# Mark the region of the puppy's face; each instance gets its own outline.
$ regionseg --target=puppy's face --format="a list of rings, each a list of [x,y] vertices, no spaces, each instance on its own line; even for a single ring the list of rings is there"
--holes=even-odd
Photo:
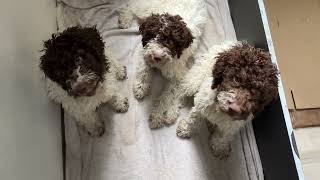
[[[57,35],[53,35],[48,41],[44,42],[44,55],[39,59],[41,60],[40,67],[47,77],[58,84],[71,96],[75,97],[75,98],[83,96],[91,96],[95,95],[96,90],[104,79],[104,74],[106,73],[108,66],[104,53],[104,44],[98,32],[95,28],[88,28],[72,27]]]
[[[254,104],[256,104],[252,100],[251,94],[247,89],[243,89],[231,88],[227,90],[218,91],[217,98],[218,106],[222,111],[227,113],[235,119],[238,120],[243,120],[247,118],[253,110]]]
[[[167,14],[152,14],[152,15],[144,19],[139,22],[139,31],[142,36],[142,44],[144,48],[144,57],[147,62],[151,64],[157,64],[162,65],[171,60],[175,57],[180,58],[182,51],[190,46],[193,41],[193,37],[190,30],[187,27],[185,23],[179,15],[174,16]]]
[[[72,70],[68,72],[67,77],[66,75],[65,85],[66,89],[65,89],[69,94],[70,95],[74,97],[87,96],[93,96],[101,80],[97,74],[92,70],[89,68],[90,64],[85,62],[94,61],[95,61],[93,56],[90,54],[80,53],[76,60],[76,64]]]
[[[260,111],[273,99],[277,96],[278,81],[277,76],[278,72],[275,66],[271,61],[270,55],[260,49],[257,49],[245,43],[241,43],[226,51],[219,54],[215,65],[213,71],[214,83],[213,81],[212,89],[217,89],[217,96],[216,100],[219,108],[237,120],[245,120],[250,114],[254,114]]]

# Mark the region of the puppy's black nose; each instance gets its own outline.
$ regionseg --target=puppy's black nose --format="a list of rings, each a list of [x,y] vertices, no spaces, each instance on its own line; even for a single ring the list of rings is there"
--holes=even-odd
[[[154,57],[154,59],[156,62],[160,62],[161,60],[162,59],[158,57]]]
[[[153,49],[152,55],[153,59],[155,62],[159,62],[162,61],[163,55],[164,55],[164,51],[161,49],[155,49],[154,51]]]
[[[241,109],[241,105],[239,105],[235,102],[229,102],[228,109],[227,113],[231,116],[233,117],[233,119],[237,120],[241,120],[245,119],[248,115],[247,113],[243,112],[242,107]]]
[[[239,105],[235,102],[229,102],[229,106],[227,107],[229,107],[229,111],[235,114],[241,114],[242,112],[240,105]]]

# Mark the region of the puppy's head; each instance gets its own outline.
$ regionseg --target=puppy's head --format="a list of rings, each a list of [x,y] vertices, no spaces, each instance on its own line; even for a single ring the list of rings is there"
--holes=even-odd
[[[191,33],[186,24],[179,15],[171,16],[173,15],[167,14],[154,14],[144,19],[140,20],[139,25],[139,30],[142,36],[142,44],[144,48],[144,57],[147,62],[153,64],[164,64],[169,61],[176,56],[178,58],[180,58],[182,51],[190,46],[193,41],[193,37]]]
[[[255,48],[244,42],[243,42],[218,55],[216,63],[213,70],[213,74],[214,80],[212,85],[212,89],[217,89],[217,97],[216,99],[218,106],[222,111],[227,113],[235,119],[243,120],[247,118],[251,113],[254,114],[260,111],[273,99],[277,96],[278,90],[278,72],[276,66],[271,61],[270,54],[261,49]]]
[[[52,35],[52,38],[44,42],[44,54],[40,59],[40,68],[48,78],[57,83],[70,95],[74,97],[87,96],[93,96],[98,86],[104,79],[104,75],[108,69],[108,63],[104,54],[104,43],[101,37],[95,27],[89,28],[71,27],[61,33]]]

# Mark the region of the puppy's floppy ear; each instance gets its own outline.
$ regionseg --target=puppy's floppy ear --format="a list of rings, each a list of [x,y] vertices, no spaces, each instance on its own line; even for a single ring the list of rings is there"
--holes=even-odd
[[[161,27],[160,19],[160,15],[158,14],[152,14],[152,15],[144,19],[141,19],[139,23],[139,31],[142,36],[142,43],[144,47],[151,39],[152,39],[156,37],[159,32],[159,31]]]
[[[257,52],[256,56],[259,62],[259,65],[263,67],[261,70],[264,73],[260,77],[255,80],[252,81],[255,89],[260,89],[262,93],[262,99],[264,103],[263,106],[277,97],[278,91],[278,78],[279,72],[275,64],[272,63],[271,59],[271,55],[267,52],[264,51],[260,49],[256,49]]]
[[[186,48],[192,43],[194,38],[190,30],[187,26],[185,22],[183,22],[183,19],[178,15],[173,16],[174,19],[180,23],[175,23],[176,26],[178,26],[176,30],[173,33],[173,35],[177,34],[179,35],[175,36],[179,42],[181,42],[180,46],[181,45],[185,48]],[[181,33],[178,33],[179,32]]]
[[[177,56],[178,58],[181,56],[182,52],[184,49],[189,47],[193,41],[194,38],[190,30],[187,26],[185,22],[183,20],[181,16],[177,15],[170,17],[169,13],[165,15],[169,18],[169,29],[172,31],[167,33],[172,35],[169,37],[173,39],[175,43],[174,44],[176,51]]]
[[[229,49],[225,50],[221,52],[215,57],[216,61],[215,65],[214,65],[212,73],[214,80],[211,88],[214,89],[218,87],[223,81],[224,78],[237,77],[237,72],[235,71],[239,71],[241,64],[245,64],[240,62],[244,60],[242,57],[243,51],[245,49],[251,48],[244,42],[238,43],[240,44],[235,45]],[[232,81],[234,80],[229,80]]]
[[[220,60],[220,61],[217,60],[216,64],[214,65],[212,73],[213,77],[213,80],[211,88],[214,89],[215,89],[222,83],[223,79],[223,73],[225,68],[225,64],[224,61]],[[217,59],[219,59],[219,55],[218,57]]]

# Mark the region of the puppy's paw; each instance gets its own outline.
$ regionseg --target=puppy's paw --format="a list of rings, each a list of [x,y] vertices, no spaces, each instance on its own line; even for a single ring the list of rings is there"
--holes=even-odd
[[[192,129],[188,123],[184,120],[181,120],[178,125],[176,131],[177,136],[184,139],[191,138],[192,134]]]
[[[231,152],[231,148],[227,149],[218,149],[220,150],[214,149],[212,146],[211,148],[211,152],[214,157],[219,160],[227,160],[229,157]]]
[[[130,13],[130,11],[126,9],[122,9],[122,11],[121,9],[119,13],[118,22],[119,28],[124,29],[126,29],[130,27],[132,23],[133,19],[133,15],[131,11]]]
[[[116,102],[114,106],[114,110],[118,113],[123,113],[128,111],[129,106],[128,97],[127,99],[126,97]]]
[[[170,110],[166,112],[165,113],[164,121],[165,125],[166,125],[168,126],[174,124],[176,121],[178,117],[178,112],[176,111]]]
[[[87,128],[86,129],[89,135],[89,136],[94,137],[101,137],[105,132],[105,126],[103,122],[104,121],[100,121],[96,123],[95,123],[93,127]]]
[[[149,117],[149,127],[152,129],[158,129],[164,127],[165,124],[164,124],[163,120],[156,115],[157,114],[151,113]]]
[[[121,66],[116,73],[116,79],[119,80],[123,80],[127,79],[127,70],[126,66]]]
[[[133,93],[136,99],[141,100],[148,95],[149,95],[149,94],[151,87],[145,86],[142,84],[136,84],[133,88]]]
[[[224,144],[218,144],[214,143],[209,145],[210,146],[210,150],[212,154],[215,158],[220,160],[224,160],[228,159],[229,155],[230,157],[231,152],[232,148],[231,150],[231,146],[229,143],[228,145]]]

